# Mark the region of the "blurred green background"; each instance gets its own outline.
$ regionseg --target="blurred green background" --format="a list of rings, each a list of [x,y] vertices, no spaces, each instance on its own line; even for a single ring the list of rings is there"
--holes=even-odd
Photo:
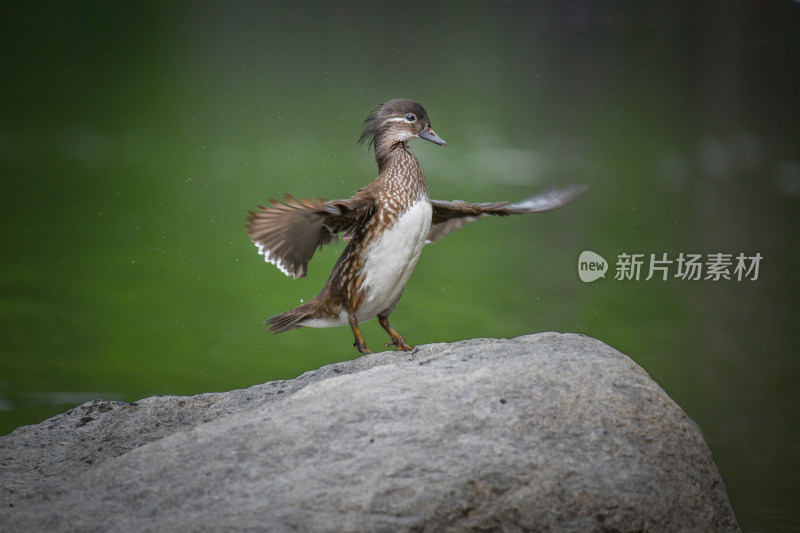
[[[712,449],[744,531],[780,531],[800,529],[800,393],[798,389],[798,203],[800,199],[800,3],[789,1],[592,2],[587,0],[529,3],[276,3],[150,2],[4,3],[0,9],[3,112],[0,116],[2,251],[0,270],[0,435],[96,397],[132,401],[147,396],[222,391],[286,377],[356,356],[349,328],[269,334],[261,321],[317,293],[343,245],[318,252],[306,279],[293,281],[262,260],[244,233],[246,211],[284,193],[330,199],[347,197],[377,175],[370,152],[356,144],[362,121],[374,106],[395,97],[422,101],[448,147],[413,141],[433,198],[484,201],[521,199],[554,184],[589,183],[592,191],[563,210],[535,216],[483,220],[427,247],[391,321],[411,344],[556,331],[581,333],[601,339],[635,359],[697,421]],[[763,257],[758,281],[614,281],[613,262],[619,253],[665,253],[760,253]],[[593,250],[613,263],[606,279],[586,285],[577,277],[577,258],[582,250]],[[362,329],[371,347],[380,347],[386,337],[374,320]]]

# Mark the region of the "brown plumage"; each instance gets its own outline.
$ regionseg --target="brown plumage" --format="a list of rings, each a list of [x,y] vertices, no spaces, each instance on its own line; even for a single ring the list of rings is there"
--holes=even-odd
[[[424,177],[417,160],[408,147],[408,140],[419,137],[443,146],[445,142],[433,132],[427,112],[419,103],[409,100],[392,100],[376,108],[367,119],[359,142],[367,141],[374,150],[379,173],[375,180],[356,192],[352,198],[332,201],[299,199],[286,195],[284,203],[270,199],[270,205],[249,213],[247,232],[267,261],[273,263],[285,274],[298,278],[306,275],[308,263],[317,249],[335,240],[340,233],[348,242],[320,293],[307,302],[267,320],[271,330],[277,333],[301,327],[325,327],[349,325],[354,333],[355,345],[361,353],[369,353],[357,323],[376,317],[391,339],[389,344],[403,350],[412,349],[389,324],[388,317],[394,309],[424,245],[486,215],[507,215],[547,211],[566,205],[586,190],[586,186],[572,186],[562,189],[553,189],[515,204],[504,202],[474,204],[461,201],[447,202],[429,199]]]

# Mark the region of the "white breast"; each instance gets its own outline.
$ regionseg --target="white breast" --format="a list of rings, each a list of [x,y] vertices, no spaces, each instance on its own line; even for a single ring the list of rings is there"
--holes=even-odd
[[[388,308],[398,299],[418,260],[431,225],[432,206],[426,198],[419,201],[404,212],[393,226],[383,232],[367,251],[364,271],[366,275],[362,288],[365,292],[365,297],[357,315],[359,321],[369,320]]]

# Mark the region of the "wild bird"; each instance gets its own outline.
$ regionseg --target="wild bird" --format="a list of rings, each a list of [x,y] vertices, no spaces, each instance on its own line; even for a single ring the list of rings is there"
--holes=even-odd
[[[286,194],[284,204],[271,198],[268,206],[249,212],[247,233],[267,262],[274,263],[284,274],[299,278],[306,275],[308,263],[317,249],[335,240],[339,233],[348,242],[320,293],[301,305],[266,320],[273,332],[278,333],[302,327],[329,327],[349,325],[355,338],[354,346],[363,354],[370,353],[358,324],[376,317],[391,339],[387,347],[394,345],[399,351],[412,349],[390,325],[388,319],[398,302],[424,246],[485,215],[508,215],[549,211],[567,204],[583,193],[587,187],[572,185],[562,189],[553,189],[515,204],[506,202],[478,203],[431,200],[418,161],[407,145],[410,140],[417,137],[442,146],[447,144],[432,129],[428,113],[422,105],[412,100],[396,99],[380,105],[366,118],[359,143],[367,142],[374,151],[379,173],[376,179],[359,190],[349,199],[326,201],[322,199],[298,199]]]

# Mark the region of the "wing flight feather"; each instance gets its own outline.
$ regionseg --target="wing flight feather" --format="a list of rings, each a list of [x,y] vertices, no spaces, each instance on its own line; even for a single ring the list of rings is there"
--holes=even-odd
[[[555,187],[516,203],[503,202],[485,203],[470,203],[462,201],[446,201],[432,200],[433,209],[431,229],[428,234],[426,242],[430,243],[449,234],[458,229],[487,215],[504,216],[516,214],[534,213],[552,210],[566,205],[588,190],[588,186],[571,185],[560,189]]]
[[[326,201],[322,199],[313,199],[295,198],[287,194],[283,203],[270,198],[269,206],[259,206],[258,211],[250,211],[247,226],[247,233],[267,262],[272,263],[287,275],[299,278],[306,276],[308,263],[317,249],[336,240],[337,234],[350,232],[358,224],[359,220],[369,216],[374,210],[374,198],[368,193],[360,190],[353,198],[342,200]]]

